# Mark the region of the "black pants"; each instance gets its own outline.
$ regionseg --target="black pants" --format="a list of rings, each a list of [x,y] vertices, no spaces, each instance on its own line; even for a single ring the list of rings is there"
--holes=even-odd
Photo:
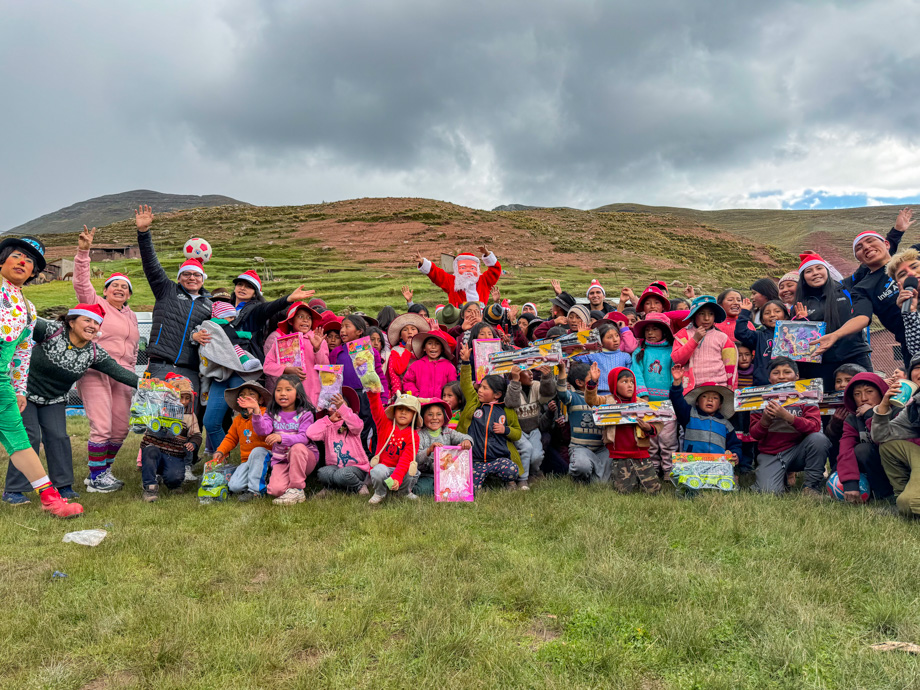
[[[165,452],[154,446],[145,446],[141,452],[142,462],[141,469],[143,486],[156,485],[157,481],[156,475],[160,474],[166,487],[170,489],[175,489],[181,486],[184,480],[186,462],[185,457],[176,457]]]
[[[29,401],[22,415],[24,424],[33,449],[37,454],[44,443],[49,478],[55,488],[73,486],[74,480],[72,450],[66,424],[66,404],[62,402],[50,405],[40,405]],[[5,491],[24,493],[32,490],[31,484],[21,472],[10,461],[6,478]]]
[[[884,499],[894,495],[893,489],[882,465],[878,446],[872,443],[858,443],[855,447],[855,452],[860,472],[866,474],[869,481],[872,498],[877,499]]]

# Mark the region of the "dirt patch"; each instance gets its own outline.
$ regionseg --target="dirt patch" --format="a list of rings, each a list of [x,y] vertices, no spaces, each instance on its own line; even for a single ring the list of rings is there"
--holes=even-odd
[[[544,614],[533,620],[528,628],[527,635],[530,639],[529,646],[534,652],[546,643],[551,642],[561,637],[562,631],[557,615]]]

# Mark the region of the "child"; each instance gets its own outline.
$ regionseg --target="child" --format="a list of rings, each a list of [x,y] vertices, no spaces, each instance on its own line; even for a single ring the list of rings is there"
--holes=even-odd
[[[421,424],[420,403],[417,397],[407,394],[397,394],[393,403],[385,408],[381,401],[381,383],[375,380],[367,392],[370,409],[380,442],[377,453],[371,460],[370,480],[374,488],[374,495],[367,501],[371,505],[377,505],[386,498],[388,490],[395,491],[409,499],[418,499],[412,490],[418,479],[416,457],[420,441],[417,429]]]
[[[328,415],[320,418],[307,429],[307,437],[316,442],[323,442],[326,455],[326,464],[318,469],[317,478],[324,488],[313,497],[325,498],[330,490],[340,490],[365,495],[369,494],[366,481],[371,468],[360,439],[363,423],[357,413],[361,403],[357,394],[352,388],[343,387],[341,395],[333,396],[332,401],[334,408]]]
[[[753,374],[754,370],[753,363],[754,353],[751,348],[743,344],[739,341],[735,341],[735,345],[738,352],[738,372],[737,389],[754,386]]]
[[[143,490],[142,498],[146,502],[158,501],[159,493],[157,475],[161,475],[165,486],[176,494],[181,493],[181,486],[185,477],[186,459],[196,452],[202,441],[202,437],[194,411],[193,400],[194,396],[191,382],[185,377],[174,374],[167,374],[166,378],[180,393],[180,401],[184,408],[181,433],[175,435],[167,431],[154,432],[146,431],[141,443],[141,467]]]
[[[641,486],[648,494],[659,494],[661,486],[657,471],[649,455],[649,439],[657,433],[659,426],[640,420],[635,425],[627,424],[604,427],[604,437],[609,455],[614,486],[619,493],[631,493]],[[600,371],[596,363],[591,365],[586,390],[586,401],[592,405],[626,403],[637,403],[635,375],[628,368],[620,367],[610,371],[608,384],[612,394],[601,398],[596,393]]]
[[[560,405],[566,409],[570,431],[570,442],[568,456],[568,471],[573,480],[585,482],[609,482],[611,466],[610,456],[603,439],[601,429],[594,424],[592,407],[585,399],[586,383],[589,377],[589,367],[585,363],[573,361],[569,363],[567,376],[565,366],[559,366],[560,373],[556,383],[557,390],[556,394],[557,410]]]
[[[577,304],[570,308],[567,314],[567,323],[569,332],[574,333],[588,329],[588,325],[591,321],[590,312],[586,306]]]
[[[321,386],[314,365],[325,365],[329,363],[329,346],[319,325],[321,315],[304,303],[297,302],[288,309],[285,319],[279,322],[276,330],[267,337],[264,347],[265,356],[264,367],[267,389],[272,393],[278,377],[283,374],[294,374],[300,379],[310,402],[316,404]],[[303,336],[302,349],[302,362],[300,366],[282,365],[279,361],[276,345],[278,338],[298,333]]]
[[[753,473],[754,469],[754,457],[756,446],[749,434],[750,424],[750,412],[744,411],[735,414],[730,420],[738,433],[742,449],[737,466],[737,474],[742,475]],[[735,389],[754,386],[754,352],[749,348],[736,340],[735,345],[738,352],[738,378]]]
[[[453,410],[453,414],[448,423],[448,428],[453,430],[457,429],[462,411],[466,405],[466,400],[461,388],[460,382],[456,380],[448,383],[444,386],[441,392],[440,398]]]
[[[607,388],[607,375],[616,367],[629,367],[631,363],[630,355],[620,350],[621,342],[621,335],[618,325],[610,322],[603,322],[596,329],[601,340],[602,350],[598,352],[589,352],[575,357],[574,359],[588,364],[597,363],[601,373],[601,381],[598,388],[598,395],[607,395],[611,392]]]
[[[729,419],[734,415],[734,391],[723,386],[705,384],[698,386],[684,396],[683,389],[683,367],[677,363],[671,368],[672,384],[669,394],[678,422],[684,430],[681,452],[689,453],[722,454],[729,451],[738,461],[741,454],[741,443]]]
[[[272,470],[267,489],[268,494],[274,496],[273,505],[292,505],[305,501],[304,489],[306,477],[313,471],[318,461],[318,450],[306,433],[315,418],[315,410],[308,400],[298,377],[285,373],[277,381],[273,397],[269,403],[266,413],[253,415],[252,430],[264,437],[264,442],[271,445],[271,462]]]
[[[342,346],[342,340],[340,335],[342,320],[333,315],[325,320],[323,324],[323,331],[327,346],[327,350],[331,352]]]
[[[243,346],[249,344],[252,334],[245,331],[239,331],[233,328],[232,323],[237,316],[237,312],[234,306],[222,301],[214,301],[212,307],[210,321],[218,326],[224,332],[233,348],[240,362],[240,370],[247,372],[261,370],[261,362],[246,351]]]
[[[844,501],[861,505],[859,481],[861,473],[865,474],[869,481],[872,499],[879,500],[888,499],[893,496],[893,489],[882,465],[879,448],[871,439],[872,420],[875,408],[880,404],[889,386],[878,374],[867,372],[855,374],[847,385],[844,394],[844,409],[848,413],[844,421],[837,463],[837,474],[844,490]]]
[[[228,482],[229,492],[239,494],[238,501],[246,502],[265,494],[267,486],[266,479],[270,463],[270,447],[252,428],[252,418],[254,414],[264,414],[271,396],[268,390],[255,383],[249,382],[225,391],[224,396],[227,405],[238,414],[234,416],[230,429],[214,453],[212,460],[219,462],[224,461],[232,450],[239,445],[241,458],[241,463],[234,471]]]
[[[752,412],[750,424],[751,437],[758,443],[755,491],[777,494],[783,493],[786,487],[786,472],[805,471],[805,486],[802,494],[818,498],[823,498],[824,473],[830,442],[821,431],[820,413],[817,405],[782,407],[777,401],[770,401],[763,411]],[[796,363],[785,357],[778,357],[769,364],[769,383],[796,382],[799,374]]]
[[[670,324],[670,320],[665,314],[652,312],[633,326],[633,332],[639,343],[639,347],[633,352],[633,360],[630,367],[636,379],[637,396],[649,401],[668,401],[671,378],[673,335]],[[676,420],[669,420],[663,424],[659,432],[650,439],[650,457],[661,477],[666,477],[670,471],[672,466],[671,455],[678,450],[678,426]]]
[[[528,490],[530,474],[539,475],[544,457],[544,451],[540,426],[541,407],[555,397],[555,387],[552,383],[552,367],[546,366],[539,368],[542,377],[539,385],[534,385],[534,376],[531,370],[523,371],[515,365],[512,370],[505,401],[507,406],[515,410],[522,432],[522,438],[515,444],[521,457],[522,467],[521,476],[517,483],[519,489]]]
[[[445,401],[435,398],[421,406],[421,412],[423,423],[423,427],[419,433],[419,449],[416,458],[419,471],[419,478],[414,490],[417,495],[434,495],[434,452],[436,447],[447,446],[459,446],[464,449],[472,449],[472,437],[447,428],[451,415],[451,408]]]
[[[521,461],[514,444],[521,438],[521,429],[515,412],[503,404],[508,382],[503,377],[496,375],[487,375],[476,390],[473,385],[470,359],[472,350],[465,344],[460,350],[461,370],[461,386],[467,401],[458,430],[462,433],[468,433],[473,440],[473,457],[474,491],[480,491],[487,476],[494,476],[504,481],[508,489],[516,489],[516,480],[520,477]]]
[[[825,434],[832,443],[829,460],[832,470],[836,470],[840,444],[844,431],[844,422],[850,413],[844,405],[835,410],[834,414],[829,417],[825,424]],[[845,391],[851,380],[858,374],[867,372],[864,368],[859,365],[851,363],[846,363],[835,369],[835,392]]]
[[[457,379],[456,367],[452,364],[454,339],[443,331],[436,330],[413,337],[411,346],[415,359],[410,365],[403,378],[404,390],[422,398],[437,398],[447,383]]]
[[[737,318],[733,338],[753,352],[752,371],[753,383],[748,385],[762,386],[769,384],[769,374],[768,370],[772,357],[774,329],[776,321],[789,319],[789,314],[784,304],[775,300],[765,303],[760,312],[762,327],[756,330],[752,329],[752,314],[753,304],[750,299],[744,298],[741,304],[742,308]]]
[[[684,366],[685,380],[685,391],[690,392],[700,380],[731,388],[735,387],[736,375],[737,353],[734,346],[734,340],[715,328],[715,324],[725,320],[726,314],[712,296],[704,295],[694,299],[692,307],[685,322],[690,324],[675,334],[675,342],[672,352],[673,362]]]
[[[399,315],[391,324],[388,330],[388,337],[391,347],[386,372],[389,390],[394,393],[405,389],[403,378],[414,358],[414,352],[412,346],[413,338],[420,333],[426,333],[431,329],[428,323],[421,315],[414,313]]]
[[[372,347],[380,354],[381,359],[384,370],[386,370],[391,349],[382,329],[379,327],[373,326],[368,329],[368,337],[370,338]]]

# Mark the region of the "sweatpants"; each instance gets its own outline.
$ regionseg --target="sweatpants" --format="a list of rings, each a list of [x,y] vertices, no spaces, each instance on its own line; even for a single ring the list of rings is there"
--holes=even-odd
[[[765,493],[782,494],[786,489],[786,473],[805,471],[805,486],[823,493],[825,480],[824,475],[825,467],[831,442],[823,433],[815,432],[806,436],[796,445],[778,454],[772,455],[761,453],[757,454],[756,481],[752,490]]]
[[[910,441],[899,440],[882,443],[880,447],[880,457],[887,476],[890,481],[896,500],[899,513],[906,517],[913,517],[920,516],[920,447]]]
[[[371,483],[374,489],[374,494],[380,496],[386,496],[389,490],[385,483],[386,479],[390,477],[395,469],[382,464],[378,464],[371,468],[370,475]],[[412,476],[407,474],[404,477],[399,489],[395,492],[399,495],[404,496],[411,492],[418,478],[418,475]]]
[[[142,462],[141,466],[142,482],[143,486],[157,485],[157,474],[161,475],[164,485],[171,490],[181,487],[184,481],[186,464],[185,457],[177,457],[169,454],[154,446],[147,446],[141,449]]]
[[[298,443],[288,448],[287,459],[277,462],[273,461],[267,491],[271,496],[280,496],[288,489],[304,489],[306,477],[316,468],[318,459],[306,445]]]
[[[82,401],[90,429],[88,440],[88,464],[90,471],[99,471],[111,466],[129,431],[130,408],[134,389],[94,370],[88,370],[75,385]]]
[[[872,498],[877,500],[889,498],[894,492],[891,484],[883,466],[878,446],[869,442],[865,442],[855,445],[855,453],[860,472],[866,475],[869,481]]]
[[[72,448],[66,425],[66,404],[62,402],[50,405],[41,405],[28,401],[22,416],[28,438],[33,450],[38,454],[42,444],[44,445],[49,478],[55,488],[72,486],[74,482]],[[26,478],[13,464],[9,462],[6,478],[5,491],[23,493],[32,491],[32,485]]]
[[[569,475],[576,480],[586,482],[609,482],[611,475],[611,461],[608,450],[605,445],[598,448],[572,444],[569,447]]]
[[[659,433],[649,438],[650,443],[649,450],[650,458],[654,466],[663,476],[667,477],[672,467],[671,455],[679,450],[678,434],[679,428],[676,419],[668,419]]]
[[[492,476],[496,477],[506,482],[518,480],[520,477],[520,472],[518,466],[509,458],[502,458],[487,462],[473,462],[473,476],[474,492],[481,489],[486,478]]]
[[[543,461],[545,455],[542,440],[542,433],[539,428],[528,432],[523,432],[521,438],[515,445],[519,452],[521,459],[522,469],[520,475],[520,480],[529,480],[531,473],[537,474],[541,469]]]
[[[325,488],[341,490],[348,492],[358,492],[365,484],[365,480],[367,476],[367,472],[355,466],[341,467],[327,465],[317,469],[317,479]]]
[[[641,486],[647,493],[656,494],[660,492],[661,486],[656,465],[650,458],[611,459],[611,472],[615,489],[620,493],[628,494],[636,490]]]
[[[270,463],[270,454],[268,449],[259,447],[252,450],[249,455],[248,460],[237,467],[232,474],[228,482],[228,490],[233,493],[240,493],[247,491],[257,494],[265,494],[267,489],[266,480]]]

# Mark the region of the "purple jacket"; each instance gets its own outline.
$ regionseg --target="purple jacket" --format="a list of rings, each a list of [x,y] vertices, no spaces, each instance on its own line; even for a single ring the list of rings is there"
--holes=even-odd
[[[308,446],[315,457],[319,457],[318,451],[314,443],[307,435],[307,430],[314,421],[314,414],[305,409],[298,412],[280,412],[273,415],[252,415],[252,427],[256,434],[265,437],[273,433],[281,434],[282,440],[281,444],[274,444],[272,448],[273,453],[284,453],[292,446],[299,443]],[[274,458],[271,463],[275,464]]]
[[[444,386],[449,382],[457,379],[457,371],[452,363],[443,358],[433,361],[426,356],[422,359],[416,360],[411,363],[403,379],[404,392],[409,392],[421,398],[440,398]]]
[[[362,392],[364,388],[359,378],[354,369],[351,358],[347,350],[347,346],[344,343],[333,350],[329,355],[329,360],[330,364],[337,364],[343,366],[343,385],[353,388],[356,392]],[[372,349],[374,356],[374,368],[381,381],[382,391],[381,399],[387,402],[390,398],[390,394],[387,380],[384,374],[380,354],[376,349]]]

